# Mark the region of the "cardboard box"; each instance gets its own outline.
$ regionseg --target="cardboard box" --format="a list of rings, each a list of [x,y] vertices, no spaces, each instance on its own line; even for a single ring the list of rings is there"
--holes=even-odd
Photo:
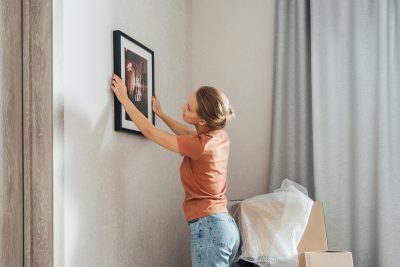
[[[299,267],[353,267],[353,261],[351,252],[335,251],[328,251],[325,221],[324,217],[323,206],[321,202],[314,202],[305,231],[297,248],[299,253]]]
[[[299,267],[353,267],[353,261],[351,252],[331,251],[320,252],[316,251],[306,252],[300,254],[299,261]]]

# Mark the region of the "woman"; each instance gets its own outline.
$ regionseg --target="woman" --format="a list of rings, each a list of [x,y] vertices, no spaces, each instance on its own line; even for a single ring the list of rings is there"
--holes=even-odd
[[[154,111],[171,129],[176,135],[171,134],[155,127],[148,120],[132,103],[127,96],[125,84],[117,75],[113,74],[111,87],[117,97],[132,120],[145,137],[162,146],[174,152],[179,153],[184,157],[180,169],[181,179],[185,194],[183,206],[185,217],[189,224],[191,235],[191,246],[192,266],[231,266],[238,249],[240,239],[238,229],[232,217],[228,214],[226,193],[227,185],[226,179],[229,150],[229,140],[227,134],[223,129],[233,116],[233,112],[225,95],[213,87],[201,87],[189,97],[188,101],[183,107],[183,120],[195,126],[196,131],[193,131],[184,125],[174,120],[162,112],[160,104],[157,98],[153,97],[152,102]]]

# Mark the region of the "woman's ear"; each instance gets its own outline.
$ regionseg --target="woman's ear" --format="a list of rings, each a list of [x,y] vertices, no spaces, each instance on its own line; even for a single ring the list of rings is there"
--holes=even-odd
[[[198,121],[199,125],[203,126],[206,125],[206,121],[202,119],[201,119]]]

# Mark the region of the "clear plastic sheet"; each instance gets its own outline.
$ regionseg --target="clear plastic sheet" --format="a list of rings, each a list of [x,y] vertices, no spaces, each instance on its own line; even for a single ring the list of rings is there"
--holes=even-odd
[[[297,247],[306,227],[313,203],[313,200],[307,196],[307,190],[302,186],[286,178],[282,183],[280,188],[271,193],[257,196],[244,200],[230,208],[231,213],[236,220],[240,229],[241,239],[241,248],[235,261],[242,259],[246,261],[255,263],[260,266],[267,267],[298,267]]]

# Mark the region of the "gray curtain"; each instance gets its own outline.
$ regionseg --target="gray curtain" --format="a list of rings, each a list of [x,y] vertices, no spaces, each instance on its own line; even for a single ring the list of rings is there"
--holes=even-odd
[[[307,1],[277,0],[275,97],[274,103],[270,183],[269,190],[273,190],[283,178],[290,178],[306,185],[316,199],[324,202],[329,249],[353,251],[355,266],[382,267],[400,266],[400,211],[397,206],[400,201],[400,32],[400,0],[311,0]]]

